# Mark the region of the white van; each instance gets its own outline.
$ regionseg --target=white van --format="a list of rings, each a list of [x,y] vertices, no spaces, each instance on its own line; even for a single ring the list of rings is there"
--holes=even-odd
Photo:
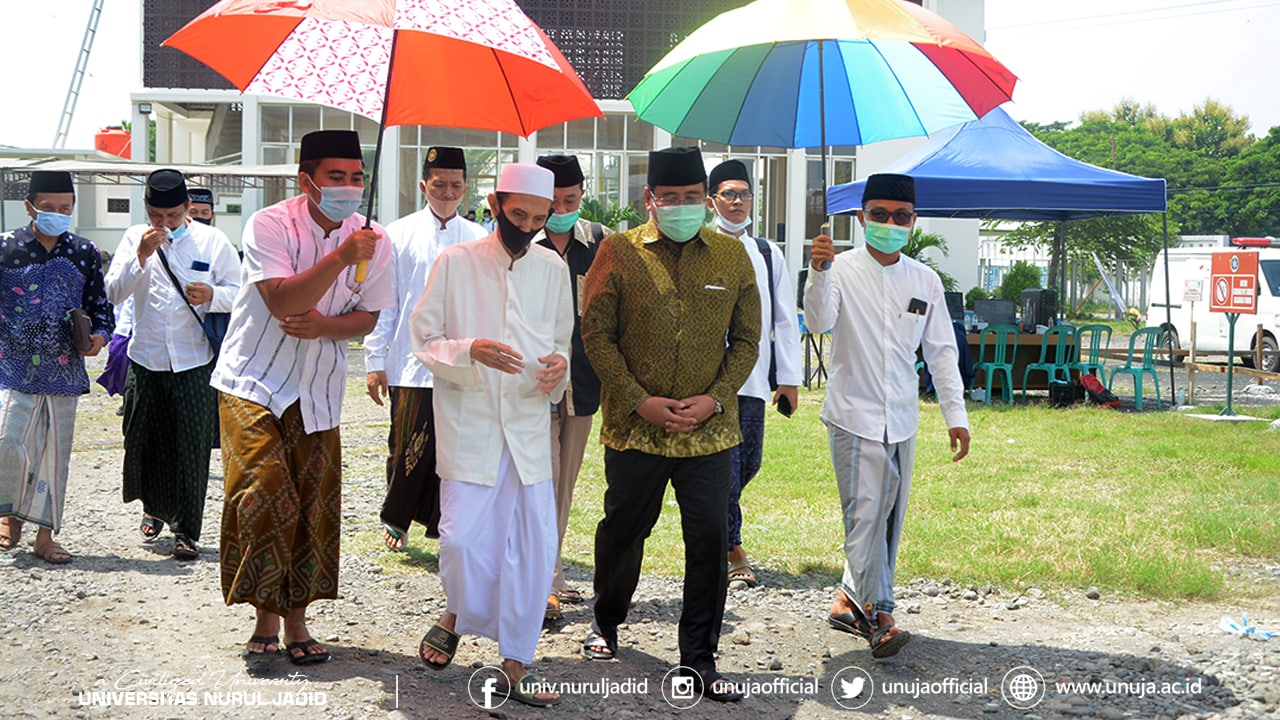
[[[1257,315],[1241,315],[1236,323],[1235,348],[1237,352],[1254,350],[1257,324],[1263,325],[1263,357],[1262,370],[1275,373],[1280,362],[1280,326],[1280,241],[1269,238],[1237,238],[1233,248],[1173,248],[1168,251],[1169,292],[1172,326],[1168,320],[1166,309],[1164,251],[1157,255],[1148,292],[1151,301],[1146,312],[1147,327],[1160,327],[1171,333],[1175,348],[1187,348],[1190,343],[1191,306],[1183,301],[1187,280],[1199,280],[1202,300],[1194,303],[1197,353],[1225,353],[1228,349],[1229,324],[1226,313],[1210,312],[1208,299],[1213,251],[1257,249],[1259,256]],[[1245,365],[1252,366],[1254,362],[1252,355],[1243,359]],[[1167,337],[1161,347],[1167,347]]]

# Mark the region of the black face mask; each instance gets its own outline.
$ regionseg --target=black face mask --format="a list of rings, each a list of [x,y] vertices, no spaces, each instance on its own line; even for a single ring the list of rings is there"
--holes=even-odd
[[[529,245],[533,237],[542,228],[536,228],[530,231],[523,231],[509,220],[500,206],[496,215],[498,229],[501,240],[508,250],[513,256],[518,255]]]
[[[202,218],[192,217],[191,219],[196,222],[207,225],[211,225],[212,219],[210,218]]]

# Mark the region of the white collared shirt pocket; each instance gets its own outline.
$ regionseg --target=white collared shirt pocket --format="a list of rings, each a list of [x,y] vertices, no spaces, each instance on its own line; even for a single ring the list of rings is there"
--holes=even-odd
[[[898,332],[900,337],[907,341],[908,348],[912,353],[920,345],[925,328],[926,316],[903,311],[898,314]]]

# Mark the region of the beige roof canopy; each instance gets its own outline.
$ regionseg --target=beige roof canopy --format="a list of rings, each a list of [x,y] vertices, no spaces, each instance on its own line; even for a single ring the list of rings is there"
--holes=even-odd
[[[165,164],[101,160],[27,159],[0,158],[0,173],[5,184],[25,180],[24,176],[35,170],[71,172],[77,181],[100,185],[125,184],[143,185],[149,173],[162,168],[171,168],[180,171],[188,178],[216,178],[224,181],[234,179],[245,188],[265,187],[267,180],[294,179],[298,172],[297,165],[247,165]]]

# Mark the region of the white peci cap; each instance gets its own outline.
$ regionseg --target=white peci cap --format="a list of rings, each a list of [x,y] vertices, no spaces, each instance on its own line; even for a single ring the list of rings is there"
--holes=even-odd
[[[496,188],[498,192],[525,194],[543,198],[553,201],[555,176],[553,172],[541,166],[531,163],[513,163],[504,166]]]

